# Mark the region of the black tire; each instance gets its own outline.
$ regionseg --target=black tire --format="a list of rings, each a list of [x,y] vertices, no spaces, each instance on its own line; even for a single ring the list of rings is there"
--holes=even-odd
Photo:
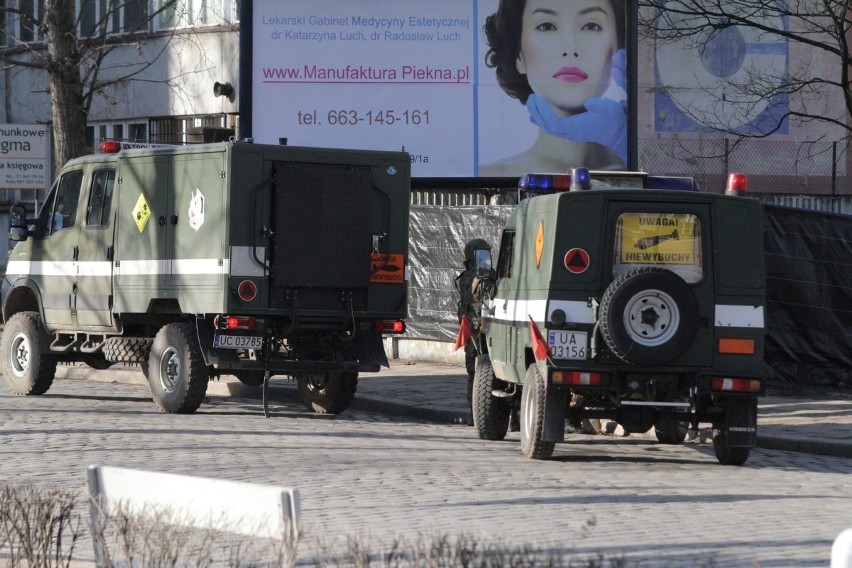
[[[654,409],[644,406],[631,406],[627,407],[622,407],[620,419],[618,421],[627,433],[643,434],[647,432],[654,426],[657,419],[657,413]]]
[[[534,362],[528,367],[523,388],[521,401],[520,432],[522,454],[530,459],[545,460],[550,458],[554,452],[555,442],[543,441],[544,430],[546,399],[547,395],[546,380]]]
[[[181,323],[163,325],[154,339],[149,358],[147,378],[154,402],[163,412],[187,414],[195,412],[203,401],[209,381],[209,372],[204,362],[194,325]]]
[[[263,384],[265,371],[252,370],[250,371],[235,371],[233,374],[240,382],[247,386],[254,387],[261,387]]]
[[[606,345],[615,356],[626,363],[640,365],[660,365],[675,359],[687,349],[694,339],[699,323],[697,301],[689,286],[682,278],[670,271],[659,267],[643,267],[621,274],[607,288],[601,300],[599,314],[599,325],[602,337]]]
[[[103,349],[105,359],[112,362],[135,363],[147,363],[149,359],[154,339],[145,337],[110,337],[104,342]]]
[[[58,359],[49,352],[49,337],[42,327],[39,315],[34,312],[22,312],[12,316],[6,323],[0,341],[0,369],[9,392],[15,395],[40,395],[46,393],[51,386],[55,376]]]
[[[510,413],[510,398],[495,397],[492,393],[495,389],[502,389],[505,383],[495,377],[489,354],[484,354],[478,358],[475,369],[472,393],[472,408],[473,422],[480,439],[489,440],[503,440],[508,432]]]
[[[348,408],[353,400],[357,389],[358,379],[358,372],[342,372],[338,373],[317,373],[302,375],[296,377],[298,388],[302,401],[307,409],[319,414],[339,414]]]
[[[658,441],[664,444],[679,445],[685,440],[689,427],[689,422],[684,420],[678,420],[676,416],[671,414],[659,414],[654,425],[655,434]]]
[[[714,429],[713,445],[716,457],[719,463],[723,465],[738,466],[744,465],[748,459],[751,449],[750,447],[733,447],[728,444],[726,433],[723,431]]]

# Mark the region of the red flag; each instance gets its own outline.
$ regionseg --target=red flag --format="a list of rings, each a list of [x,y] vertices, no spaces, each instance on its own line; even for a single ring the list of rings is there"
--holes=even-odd
[[[467,315],[465,314],[460,321],[460,325],[455,344],[455,350],[457,350],[464,347],[469,339],[473,336],[472,331]]]
[[[529,320],[530,330],[534,356],[539,361],[545,360],[549,355],[549,348],[537,326],[531,316],[528,316]]]

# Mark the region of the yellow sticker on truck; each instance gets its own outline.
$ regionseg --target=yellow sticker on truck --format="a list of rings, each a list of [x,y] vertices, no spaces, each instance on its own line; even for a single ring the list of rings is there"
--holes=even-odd
[[[622,264],[681,264],[694,265],[700,263],[696,255],[699,235],[697,217],[692,214],[624,213],[620,218],[620,252],[620,260]]]

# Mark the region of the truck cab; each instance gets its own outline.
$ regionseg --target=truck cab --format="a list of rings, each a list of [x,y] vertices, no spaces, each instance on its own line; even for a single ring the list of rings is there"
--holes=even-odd
[[[757,398],[763,388],[763,362],[765,295],[761,204],[733,189],[724,195],[698,192],[690,178],[667,178],[628,172],[592,172],[579,168],[568,174],[525,175],[519,183],[519,203],[503,229],[496,265],[493,296],[483,309],[481,347],[474,380],[474,423],[481,439],[503,439],[513,404],[520,411],[521,451],[530,458],[547,459],[553,454],[555,443],[564,441],[565,424],[588,419],[612,419],[629,432],[645,432],[653,428],[660,443],[681,444],[689,427],[706,421],[713,425],[716,457],[723,464],[743,465],[756,441]]]

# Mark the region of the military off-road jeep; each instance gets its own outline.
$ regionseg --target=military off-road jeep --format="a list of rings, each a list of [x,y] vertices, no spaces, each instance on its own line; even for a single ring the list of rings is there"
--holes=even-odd
[[[577,168],[569,175],[526,175],[520,180],[519,202],[503,229],[496,267],[494,295],[483,310],[483,326],[474,382],[473,420],[480,438],[498,441],[506,436],[511,406],[519,407],[522,454],[533,459],[548,459],[556,442],[564,442],[566,425],[592,419],[611,419],[633,434],[654,429],[659,443],[683,443],[689,427],[711,422],[716,457],[721,464],[743,465],[757,441],[757,400],[763,389],[765,283],[761,204],[733,188],[724,195],[697,192],[691,178],[667,178],[627,172],[590,172]]]
[[[18,242],[9,257],[2,289],[2,307],[5,326],[0,344],[0,370],[12,394],[39,395],[50,389],[58,361],[79,361],[101,369],[118,362],[140,365],[147,377],[155,404],[165,412],[192,413],[202,403],[209,379],[230,373],[248,385],[267,387],[271,374],[295,377],[305,406],[316,412],[340,413],[353,401],[359,372],[376,371],[387,362],[382,341],[383,334],[404,332],[407,309],[406,265],[410,190],[410,159],[408,153],[263,145],[240,142],[123,150],[117,142],[104,142],[101,153],[72,160],[63,167],[37,219],[27,219],[24,207],[16,204],[10,212],[10,237]]]

